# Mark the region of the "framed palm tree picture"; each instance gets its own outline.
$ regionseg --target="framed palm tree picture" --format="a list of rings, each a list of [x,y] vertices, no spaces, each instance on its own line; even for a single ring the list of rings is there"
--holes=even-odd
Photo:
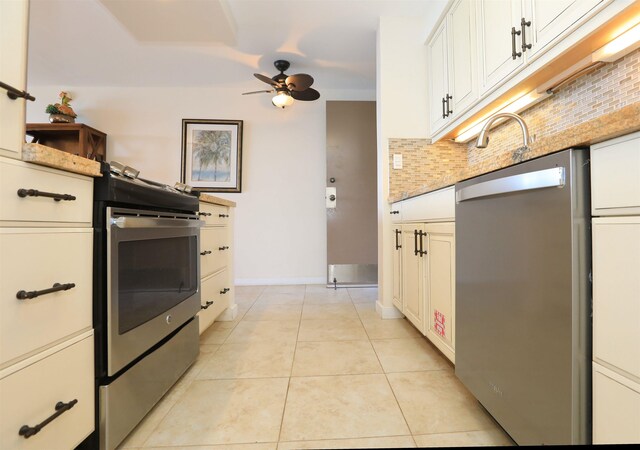
[[[182,143],[181,182],[191,186],[196,190],[206,192],[241,192],[242,139],[243,125],[243,120],[217,120],[195,119],[182,119]]]

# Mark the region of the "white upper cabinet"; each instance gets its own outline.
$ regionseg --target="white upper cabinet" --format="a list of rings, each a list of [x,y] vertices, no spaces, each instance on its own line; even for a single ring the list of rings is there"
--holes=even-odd
[[[430,102],[430,123],[432,132],[442,128],[461,111],[470,105],[477,99],[476,76],[476,52],[475,3],[470,0],[458,0],[453,3],[444,20],[440,25],[428,43],[428,62]]]
[[[429,53],[429,68],[428,66],[430,94],[429,96],[430,106],[430,123],[432,132],[439,129],[446,124],[448,115],[446,105],[446,98],[448,87],[448,66],[447,43],[447,29],[445,20],[441,25],[428,45]]]
[[[26,87],[27,45],[28,13],[28,1],[24,0],[18,1],[12,1],[0,0],[0,82],[15,88],[20,91],[24,91]],[[25,98],[9,98],[5,88],[0,88],[0,155],[16,158],[20,158],[22,148],[25,138]]]
[[[527,27],[525,37],[527,42],[532,44],[529,57],[543,50],[552,41],[604,0],[530,0],[525,3],[527,8],[526,15],[526,22],[531,22],[531,25]]]
[[[521,31],[521,19],[524,18],[522,0],[483,0],[476,3],[478,13],[478,42],[481,56],[480,69],[481,78],[480,85],[480,93],[483,94],[507,77],[524,64],[525,59],[522,52],[520,39]]]

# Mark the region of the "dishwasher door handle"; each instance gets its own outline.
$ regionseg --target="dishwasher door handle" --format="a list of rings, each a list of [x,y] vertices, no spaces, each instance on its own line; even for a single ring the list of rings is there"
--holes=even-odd
[[[556,167],[538,171],[520,174],[483,182],[462,188],[456,192],[456,203],[478,198],[507,193],[545,188],[554,187],[563,187],[565,184],[565,167]]]

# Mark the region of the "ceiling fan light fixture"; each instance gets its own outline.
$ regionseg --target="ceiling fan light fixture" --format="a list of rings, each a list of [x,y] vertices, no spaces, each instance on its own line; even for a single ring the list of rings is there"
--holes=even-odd
[[[293,104],[294,100],[288,92],[284,91],[279,91],[272,99],[272,104],[275,106],[280,108],[284,108],[285,106],[289,106]]]

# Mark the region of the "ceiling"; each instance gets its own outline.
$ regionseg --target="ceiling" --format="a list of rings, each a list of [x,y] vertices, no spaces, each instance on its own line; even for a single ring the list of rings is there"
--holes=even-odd
[[[424,22],[425,39],[444,8],[447,0],[30,0],[29,85],[84,86],[233,86],[249,90],[262,89],[266,86],[251,75],[256,72],[271,76],[278,73],[272,65],[275,59],[288,59],[292,64],[287,73],[309,73],[316,79],[314,86],[319,90],[375,89],[376,32],[380,16],[411,17]]]

